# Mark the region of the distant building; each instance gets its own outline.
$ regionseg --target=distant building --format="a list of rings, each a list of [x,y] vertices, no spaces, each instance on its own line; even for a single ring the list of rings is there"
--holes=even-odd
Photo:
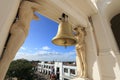
[[[74,62],[41,62],[39,63],[38,64],[38,72],[48,75],[51,75],[53,72],[56,76],[57,80],[67,80],[75,78],[76,74],[77,74],[76,69],[76,63]]]

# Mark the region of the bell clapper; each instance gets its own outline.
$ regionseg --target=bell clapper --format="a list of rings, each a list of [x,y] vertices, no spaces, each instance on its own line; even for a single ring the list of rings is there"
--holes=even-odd
[[[66,48],[67,48],[67,44],[66,46],[67,41],[65,39],[64,46]]]
[[[65,47],[64,45],[65,49],[67,48],[66,44]]]

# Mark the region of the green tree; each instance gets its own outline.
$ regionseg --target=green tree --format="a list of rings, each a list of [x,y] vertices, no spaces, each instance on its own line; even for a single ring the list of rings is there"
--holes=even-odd
[[[24,59],[21,59],[17,60],[11,62],[13,63],[11,63],[6,76],[9,77],[17,77],[18,79],[19,80],[25,79],[26,80],[33,80],[34,72],[33,67],[34,67],[31,63],[31,62]]]

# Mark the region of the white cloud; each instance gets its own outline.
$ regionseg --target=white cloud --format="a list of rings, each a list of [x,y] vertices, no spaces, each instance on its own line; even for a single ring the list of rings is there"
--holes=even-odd
[[[49,50],[51,49],[47,46],[45,46],[41,48],[43,49],[41,50]]]
[[[26,50],[26,48],[24,47],[19,48],[22,50]]]
[[[15,55],[15,59],[21,59],[22,58],[30,60],[34,60],[47,61],[54,61],[52,60],[59,61],[75,61],[75,54],[76,56],[75,51],[67,52],[68,53],[63,53],[57,52],[53,50],[54,51],[45,51],[50,49],[45,48],[47,49],[40,50],[36,52],[31,54],[32,53],[24,52],[18,52],[16,56]],[[48,48],[49,48],[49,47],[48,46]]]

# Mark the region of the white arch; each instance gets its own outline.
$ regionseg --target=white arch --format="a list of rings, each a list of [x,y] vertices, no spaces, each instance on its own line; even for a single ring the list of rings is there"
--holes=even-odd
[[[104,10],[105,10],[105,14],[106,18],[110,21],[113,17],[119,13],[120,13],[120,0],[106,0],[109,1],[105,4],[107,5]]]

